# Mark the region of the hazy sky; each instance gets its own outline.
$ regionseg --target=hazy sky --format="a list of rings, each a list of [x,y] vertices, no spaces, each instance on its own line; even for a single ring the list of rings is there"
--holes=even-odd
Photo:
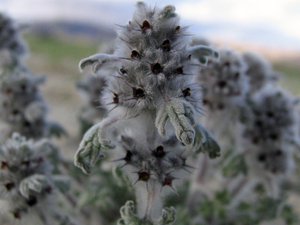
[[[157,1],[151,0],[144,2],[161,7],[167,4],[174,4],[180,16],[184,25],[192,25],[191,29],[195,35],[203,35],[209,38],[214,37],[221,39],[244,41],[250,41],[266,45],[287,47],[300,49],[300,0],[173,0],[162,0],[156,4]],[[61,20],[82,21],[91,22],[97,24],[105,24],[111,28],[116,24],[124,24],[130,19],[134,10],[134,6],[136,1],[132,0],[0,0],[0,9],[19,21],[42,20]]]

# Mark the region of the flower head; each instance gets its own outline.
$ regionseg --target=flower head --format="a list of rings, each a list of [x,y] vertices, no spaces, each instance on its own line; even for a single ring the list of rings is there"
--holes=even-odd
[[[0,153],[0,198],[8,202],[11,211],[15,218],[20,218],[22,214],[26,212],[31,208],[43,205],[44,208],[46,202],[49,202],[54,186],[51,179],[51,167],[47,159],[47,155],[51,149],[50,149],[47,140],[42,140],[38,142],[28,141],[17,133],[13,133],[11,140],[10,138],[5,145],[1,146]]]

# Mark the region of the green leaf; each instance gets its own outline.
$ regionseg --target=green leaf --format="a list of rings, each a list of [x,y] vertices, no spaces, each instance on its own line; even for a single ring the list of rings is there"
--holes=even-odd
[[[59,123],[53,121],[49,121],[51,122],[48,122],[48,127],[49,137],[50,137],[54,136],[59,138],[63,135],[67,136],[67,132],[66,131]]]
[[[71,178],[66,176],[60,175],[54,175],[53,177],[52,175],[53,181],[54,183],[57,188],[63,193],[65,193],[69,191],[71,187]]]
[[[220,156],[220,151],[221,151],[220,147],[217,142],[214,138],[212,134],[201,125],[198,122],[194,128],[196,133],[195,135],[195,139],[192,147],[196,154],[198,154],[201,152],[205,153],[207,152],[209,153],[209,157],[212,159]]]

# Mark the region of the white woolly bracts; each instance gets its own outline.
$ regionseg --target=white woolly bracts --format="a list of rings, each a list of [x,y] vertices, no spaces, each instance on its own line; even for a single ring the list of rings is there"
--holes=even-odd
[[[12,70],[8,70],[4,72],[0,82],[0,116],[1,126],[7,127],[2,137],[4,140],[11,136],[12,132],[18,132],[27,137],[28,138],[40,138],[45,136],[54,134],[58,136],[65,132],[62,127],[54,122],[48,121],[46,120],[47,110],[47,106],[37,87],[45,81],[45,77],[41,76],[35,76],[25,67],[21,65],[15,66]]]
[[[147,181],[150,179],[152,179],[163,187],[168,185],[173,189],[172,182],[173,178],[172,178],[171,174],[177,171],[182,170],[189,172],[190,166],[186,164],[186,157],[184,153],[184,147],[178,143],[175,136],[171,137],[168,141],[162,139],[158,137],[159,140],[154,141],[154,143],[149,143],[145,146],[141,143],[138,142],[132,137],[121,136],[120,142],[123,147],[124,151],[124,157],[123,157],[114,161],[119,161],[123,163],[122,168],[129,166],[133,167],[135,171],[140,171],[137,174],[135,182],[142,181]]]
[[[118,163],[120,167],[130,179],[137,195],[138,213],[142,219],[142,217],[154,220],[155,215],[159,216],[162,200],[171,190],[177,194],[176,185],[182,181],[187,174],[191,173],[194,168],[190,166],[187,160],[188,153],[186,152],[186,148],[182,146],[175,136],[173,136],[168,140],[163,139],[158,134],[154,135],[148,136],[147,140],[144,140],[144,135],[137,135],[136,133],[134,137],[130,136],[136,132],[128,131],[125,133],[129,136],[122,135],[118,137],[118,142],[121,144],[120,151],[115,152],[114,159],[113,161]],[[152,207],[146,207],[149,203]]]
[[[247,69],[246,74],[249,77],[250,81],[250,90],[252,93],[259,90],[265,86],[266,85],[270,85],[270,84],[274,85],[280,76],[281,75],[277,72],[273,71],[273,70],[269,62],[265,59],[259,55],[253,52],[244,52],[243,54],[243,58],[247,65]]]
[[[136,11],[132,20],[125,26],[119,26],[118,36],[115,44],[116,48],[113,54],[100,53],[79,61],[80,70],[91,64],[93,73],[104,71],[108,86],[104,89],[102,101],[108,111],[107,116],[102,122],[93,126],[84,136],[75,157],[75,165],[83,169],[86,173],[90,172],[91,168],[101,155],[99,150],[116,147],[107,138],[113,132],[119,133],[118,128],[126,126],[132,126],[143,118],[148,121],[142,121],[142,126],[147,124],[149,131],[156,127],[158,132],[161,136],[166,137],[166,130],[173,130],[177,138],[185,145],[193,144],[196,132],[194,128],[196,121],[197,112],[201,112],[201,93],[199,85],[193,82],[193,76],[197,74],[199,68],[206,64],[207,57],[218,57],[218,52],[207,46],[188,46],[189,42],[188,35],[185,28],[179,25],[179,18],[173,6],[167,6],[160,10],[156,7],[152,9],[142,2],[138,2]],[[207,142],[213,140],[203,127],[201,138],[207,135]],[[137,133],[142,131],[136,129]]]
[[[238,202],[238,198],[242,197],[244,191],[250,192],[257,184],[262,183],[266,190],[268,195],[273,198],[278,198],[280,195],[280,186],[282,182],[288,179],[294,167],[294,154],[299,145],[299,138],[298,125],[299,117],[295,109],[296,99],[284,90],[271,86],[267,86],[258,91],[248,99],[248,116],[245,121],[244,126],[242,130],[240,155],[245,158],[247,175],[240,193],[241,196],[237,196],[234,202]]]
[[[268,141],[256,146],[252,144],[247,146],[246,160],[248,167],[249,173],[252,173],[252,176],[261,177],[262,180],[264,180],[264,176],[276,176],[283,178],[287,179],[288,176],[291,172],[294,166],[293,158],[294,148],[291,144],[287,144],[283,141],[277,141],[273,142]],[[264,175],[261,174],[264,173]]]
[[[245,96],[249,89],[248,79],[245,74],[247,67],[245,63],[240,54],[231,49],[225,48],[219,49],[220,56],[219,60],[212,58],[208,60],[208,65],[201,69],[201,73],[198,74],[197,79],[203,88],[203,103],[208,107],[210,111],[221,110],[225,109],[226,107],[230,107],[240,105],[244,102]]]
[[[255,144],[268,140],[275,141],[280,139],[285,141],[294,143],[298,143],[299,134],[297,126],[299,122],[299,116],[295,109],[297,103],[297,99],[287,92],[281,89],[270,86],[267,86],[261,90],[253,95],[248,101],[248,106],[251,108],[248,111],[248,117],[245,122],[244,136],[249,139]]]
[[[90,174],[97,161],[105,154],[117,154],[115,161],[121,162],[120,166],[124,170],[135,187],[136,191],[138,208],[138,218],[144,221],[154,221],[161,216],[162,198],[170,189],[176,192],[175,183],[184,177],[184,173],[190,172],[191,167],[186,163],[188,153],[183,152],[187,150],[197,154],[201,152],[208,153],[211,158],[220,157],[220,149],[217,143],[210,133],[197,122],[196,115],[202,113],[202,98],[200,84],[194,83],[193,78],[201,67],[206,65],[207,57],[218,58],[218,52],[207,46],[188,46],[189,42],[188,35],[185,28],[179,25],[179,19],[173,6],[167,6],[162,9],[149,7],[144,3],[138,2],[133,18],[126,26],[119,26],[113,54],[100,53],[81,60],[79,64],[80,69],[84,69],[88,65],[92,66],[92,71],[106,77],[107,85],[104,89],[101,102],[107,111],[107,116],[99,123],[90,128],[85,134],[74,157],[74,164],[83,170],[85,174]]]
[[[249,81],[245,73],[247,67],[241,55],[233,49],[225,48],[219,49],[220,58],[218,59],[209,58],[208,61],[207,66],[202,68],[201,69],[196,78],[197,82],[203,87],[203,109],[205,116],[202,121],[205,127],[206,128],[211,131],[222,147],[224,153],[231,149],[233,143],[237,147],[239,143],[235,139],[239,140],[236,137],[240,135],[239,129],[240,123],[239,125],[242,110],[245,106],[246,98],[249,88]],[[216,163],[218,166],[220,163]]]
[[[21,41],[19,37],[18,28],[14,22],[8,17],[2,13],[0,13],[0,64],[0,68],[13,66],[15,64],[24,56],[26,52],[26,48],[24,43]]]
[[[242,198],[245,198],[249,193],[254,191],[254,189],[258,184],[262,184],[266,191],[267,196],[272,198],[277,199],[281,196],[281,186],[282,182],[288,180],[294,168],[294,154],[295,146],[282,140],[270,141],[268,140],[262,143],[255,144],[250,141],[244,140],[243,143],[244,157],[246,165],[246,176],[242,175],[237,177],[236,180],[242,181],[238,187],[232,202],[232,206],[238,204]]]
[[[51,150],[48,146],[47,141],[43,140],[36,142],[29,140],[28,141],[17,133],[14,133],[11,138],[5,143],[7,144],[1,146],[0,151],[0,198],[8,202],[9,210],[12,214],[14,218],[19,219],[21,218],[23,214],[30,210],[35,210],[39,211],[39,207],[42,206],[44,210],[51,208],[50,199],[53,193],[54,187],[51,177],[51,172],[52,168],[48,162],[47,157]]]

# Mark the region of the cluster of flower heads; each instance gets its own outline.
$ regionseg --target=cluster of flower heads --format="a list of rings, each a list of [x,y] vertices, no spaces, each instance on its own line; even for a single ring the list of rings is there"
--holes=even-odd
[[[33,76],[31,72],[25,67],[15,67],[10,73],[2,74],[0,88],[0,119],[3,125],[7,124],[7,126],[5,138],[8,138],[12,132],[17,131],[26,136],[27,137],[32,137],[37,138],[44,137],[46,130],[44,129],[46,124],[45,117],[47,110],[46,104],[39,91],[38,90],[39,85],[44,82],[45,78],[41,77]]]
[[[123,146],[124,150],[124,157],[123,157],[114,161],[120,161],[124,164],[120,167],[131,166],[135,170],[137,174],[133,179],[137,179],[133,182],[143,181],[147,182],[151,180],[157,180],[161,185],[161,189],[165,186],[169,186],[176,192],[172,184],[176,177],[176,172],[181,171],[191,172],[188,170],[193,168],[186,163],[187,158],[184,147],[178,141],[175,136],[172,137],[168,140],[153,141],[152,143],[147,143],[147,149],[142,149],[146,146],[139,146],[140,143],[135,143],[135,139],[132,137],[126,137],[122,136],[120,142]]]
[[[253,144],[257,144],[261,142],[283,140],[292,142],[293,140],[297,140],[298,136],[298,114],[295,109],[298,99],[281,89],[270,86],[265,88],[251,96],[248,104],[252,110],[249,111],[248,120],[245,121],[246,127],[244,132],[244,136],[252,140]]]
[[[299,146],[299,133],[298,128],[299,120],[299,116],[295,109],[296,107],[297,99],[282,89],[276,88],[273,86],[267,86],[249,97],[248,104],[248,116],[244,122],[244,127],[242,130],[242,147],[249,170],[249,176],[255,179],[259,182],[264,182],[269,195],[277,198],[279,195],[279,188],[282,181],[287,179],[293,168],[294,152]]]
[[[46,210],[51,209],[51,198],[54,188],[53,182],[51,178],[51,167],[47,159],[47,154],[49,154],[51,149],[48,142],[45,140],[41,140],[37,142],[30,140],[26,141],[26,139],[17,133],[14,133],[11,139],[7,140],[6,144],[1,146],[0,151],[0,199],[6,201],[8,205],[8,210],[14,218],[19,219],[21,218],[23,214],[31,210],[40,214]]]
[[[249,88],[248,80],[245,73],[247,68],[245,63],[242,59],[241,55],[235,51],[231,49],[225,48],[219,49],[220,56],[220,60],[214,59],[209,59],[207,66],[201,69],[201,73],[197,77],[203,88],[203,104],[208,106],[209,110],[208,114],[214,111],[223,110],[228,107],[231,108],[243,104],[247,92]]]
[[[220,55],[219,59],[210,58],[208,61],[207,66],[202,68],[196,79],[203,89],[203,109],[204,113],[203,122],[204,126],[211,131],[220,144],[222,145],[223,153],[226,153],[228,149],[232,149],[232,141],[238,146],[238,142],[234,141],[238,131],[238,125],[240,118],[240,110],[244,107],[249,87],[249,80],[246,74],[247,66],[242,57],[243,56],[233,49],[223,47],[218,49]]]
[[[47,106],[39,90],[39,85],[45,81],[45,77],[33,75],[25,66],[19,65],[10,70],[7,70],[1,74],[0,87],[0,118],[3,135],[2,136],[3,139],[9,138],[14,131],[18,132],[28,138],[34,138],[38,139],[46,136],[55,135],[59,135],[64,132],[62,127],[54,122],[46,121],[47,110]]]
[[[117,39],[115,43],[115,51],[111,54],[100,53],[81,60],[79,65],[81,69],[91,64],[93,73],[99,73],[106,78],[107,86],[103,92],[102,103],[107,110],[107,117],[99,123],[95,125],[86,132],[75,155],[75,165],[81,168],[86,173],[91,173],[91,169],[102,155],[102,150],[113,148],[122,149],[123,155],[119,161],[124,161],[123,168],[132,167],[135,171],[135,181],[154,182],[155,189],[158,183],[160,187],[169,186],[174,190],[173,182],[176,172],[188,170],[189,166],[186,162],[186,157],[183,153],[184,149],[191,149],[197,152],[208,152],[211,158],[219,156],[219,147],[209,132],[196,122],[197,112],[201,113],[202,100],[200,86],[193,81],[193,76],[197,74],[200,68],[206,64],[208,56],[218,58],[218,53],[208,46],[189,46],[189,35],[186,28],[179,25],[179,18],[173,6],[167,6],[162,9],[148,7],[144,2],[138,2],[133,18],[126,26],[121,26],[117,33]],[[130,140],[134,145],[128,145],[126,140]],[[146,208],[145,218],[149,219]]]
[[[275,72],[267,61],[257,54],[248,52],[239,54],[234,50],[226,48],[217,49],[220,55],[218,60],[212,58],[208,59],[207,66],[202,68],[196,79],[203,88],[203,109],[205,116],[203,120],[204,126],[214,134],[222,149],[222,156],[216,161],[207,161],[206,155],[200,156],[196,166],[201,168],[195,171],[191,181],[187,204],[190,208],[191,213],[199,213],[195,208],[200,207],[200,216],[195,214],[191,218],[203,224],[225,224],[228,219],[228,224],[260,224],[260,222],[278,217],[282,217],[289,224],[294,224],[296,220],[291,208],[286,202],[287,192],[281,188],[283,183],[287,182],[295,166],[295,151],[299,146],[299,114],[296,109],[299,100],[283,89],[276,83],[280,73]],[[270,210],[270,214],[267,219],[264,215],[260,215],[260,210]],[[222,184],[215,193],[216,176]],[[208,174],[215,174],[214,179],[208,179]],[[239,216],[250,216],[246,221]],[[206,208],[211,207],[212,211]]]
[[[0,64],[1,68],[4,66],[12,66],[19,61],[19,59],[23,57],[26,53],[26,49],[24,44],[21,40],[20,41],[18,28],[11,19],[2,13],[0,13]]]
[[[77,165],[84,167],[79,161],[81,153],[88,145],[94,145],[98,142],[100,146],[109,148],[109,141],[104,139],[105,131],[113,125],[119,128],[130,119],[132,120],[143,115],[147,115],[147,122],[151,127],[156,126],[160,135],[166,137],[166,128],[168,120],[173,125],[176,137],[186,145],[192,144],[195,137],[195,131],[193,127],[196,122],[196,111],[200,109],[202,101],[199,85],[192,82],[192,77],[206,61],[206,56],[217,57],[218,53],[208,47],[202,46],[188,47],[186,28],[179,27],[179,19],[173,6],[167,6],[161,10],[148,8],[144,3],[139,2],[133,20],[119,30],[114,54],[96,54],[79,62],[81,70],[88,65],[93,65],[92,71],[96,72],[102,69],[108,70],[107,81],[107,87],[103,93],[103,101],[108,111],[108,117],[88,131],[81,144],[76,156]],[[100,134],[95,136],[99,141],[93,143],[89,140],[96,132]],[[194,54],[199,60],[194,59]]]
[[[246,173],[247,183],[246,181],[243,190],[252,188],[258,183],[263,183],[270,197],[279,197],[281,181],[287,178],[294,166],[293,158],[295,149],[299,144],[299,133],[298,128],[299,120],[299,116],[296,111],[297,99],[287,92],[279,87],[275,81],[279,77],[278,73],[273,71],[271,66],[266,60],[254,53],[248,52],[241,54],[236,53],[234,50],[224,48],[219,50],[220,56],[220,60],[209,59],[207,67],[202,68],[200,73],[197,77],[197,81],[203,85],[203,96],[204,110],[206,114],[205,121],[205,126],[213,132],[225,152],[225,156],[220,158],[218,162],[221,167],[225,165],[226,171],[231,165],[236,165],[234,174]],[[222,138],[227,140],[227,142],[221,142]],[[245,170],[238,167],[242,165]]]

